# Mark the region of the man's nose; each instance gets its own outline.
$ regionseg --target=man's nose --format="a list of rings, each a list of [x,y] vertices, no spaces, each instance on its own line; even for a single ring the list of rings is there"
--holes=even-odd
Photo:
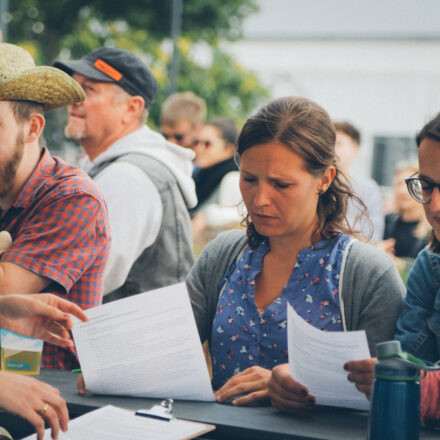
[[[67,109],[76,108],[82,105],[83,103],[83,101],[79,102],[78,102],[71,104],[70,104],[66,107],[69,108]]]

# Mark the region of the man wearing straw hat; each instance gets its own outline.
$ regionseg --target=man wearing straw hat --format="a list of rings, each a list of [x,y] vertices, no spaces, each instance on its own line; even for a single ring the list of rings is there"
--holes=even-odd
[[[19,293],[52,292],[67,298],[84,309],[98,305],[102,302],[104,266],[108,257],[110,236],[105,202],[94,182],[79,169],[51,156],[47,148],[41,146],[40,140],[45,122],[43,113],[84,99],[83,89],[69,76],[56,68],[42,66],[36,67],[32,58],[25,50],[12,44],[0,43],[0,230],[7,239],[0,256],[0,294]],[[42,368],[76,368],[78,364],[73,348],[65,349],[46,344],[43,351]]]
[[[184,280],[194,261],[192,246],[192,232],[188,210],[197,203],[194,182],[191,177],[193,152],[166,141],[161,135],[145,126],[149,108],[155,97],[157,86],[155,78],[149,68],[135,55],[125,50],[116,48],[99,48],[77,60],[55,62],[54,66],[72,75],[84,88],[86,96],[85,101],[68,106],[68,122],[65,132],[66,136],[77,141],[87,153],[79,164],[96,182],[102,191],[108,206],[112,237],[112,244],[104,281],[104,302],[176,283]]]

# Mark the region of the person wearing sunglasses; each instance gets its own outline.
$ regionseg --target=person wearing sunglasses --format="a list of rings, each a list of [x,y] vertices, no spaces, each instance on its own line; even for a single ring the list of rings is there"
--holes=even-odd
[[[196,145],[197,138],[206,120],[206,104],[204,100],[191,92],[186,92],[182,93],[176,93],[171,95],[164,101],[161,112],[161,130],[163,135],[168,141],[176,144],[182,147],[188,148],[192,148]]]
[[[241,219],[237,206],[241,200],[241,195],[239,189],[239,177],[238,168],[233,158],[237,133],[235,122],[229,118],[213,118],[202,129],[193,150],[195,154],[195,169],[193,173],[198,201],[197,206],[191,211],[193,232],[196,239],[205,227],[213,230],[220,230],[239,224]]]
[[[423,206],[426,218],[432,227],[430,242],[418,255],[407,281],[407,293],[404,303],[404,309],[397,321],[396,339],[401,341],[402,349],[426,361],[435,362],[440,359],[440,180],[440,112],[423,127],[416,137],[416,142],[418,147],[419,169],[418,174],[405,179],[408,190],[412,197]],[[421,380],[421,410],[422,422],[431,419],[440,419],[440,372],[428,372],[427,376]],[[346,367],[349,372],[349,380],[354,381],[358,389],[364,392],[369,398],[371,391],[375,358],[366,360],[348,363]]]

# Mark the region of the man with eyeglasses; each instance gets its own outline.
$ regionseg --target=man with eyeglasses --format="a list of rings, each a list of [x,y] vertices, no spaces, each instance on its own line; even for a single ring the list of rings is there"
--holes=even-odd
[[[161,128],[163,136],[169,141],[186,148],[193,148],[197,143],[198,136],[205,122],[206,116],[206,104],[204,100],[190,92],[176,93],[167,98],[162,106],[161,119]]]
[[[413,176],[406,179],[409,192],[415,200],[423,204],[426,217],[433,229],[430,244],[419,253],[407,281],[407,295],[404,301],[404,309],[397,322],[396,339],[400,340],[404,350],[426,361],[435,362],[440,359],[440,180],[440,112],[422,128],[416,138],[418,148],[419,168],[418,176]],[[440,420],[440,372],[430,372],[421,380],[421,413],[422,421],[435,420]],[[375,359],[346,363],[346,369],[350,372],[348,377],[350,381],[355,382],[357,388],[369,397],[373,379],[373,368]]]
[[[77,61],[57,61],[54,65],[68,73],[82,85],[86,96],[83,103],[68,106],[68,122],[65,131],[66,136],[77,141],[86,152],[80,163],[102,190],[108,207],[112,239],[110,254],[104,277],[104,302],[183,281],[194,261],[192,233],[188,210],[197,204],[194,183],[191,177],[193,153],[168,142],[159,134],[149,129],[145,124],[150,106],[155,98],[157,83],[150,69],[135,55],[125,50],[114,48],[98,48]]]

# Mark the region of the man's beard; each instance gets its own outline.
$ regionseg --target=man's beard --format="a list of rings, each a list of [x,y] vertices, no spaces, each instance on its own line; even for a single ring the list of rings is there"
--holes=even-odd
[[[12,189],[14,185],[17,171],[18,167],[21,162],[24,152],[24,131],[21,129],[17,136],[15,147],[12,157],[4,163],[0,163],[0,198],[6,197]]]
[[[68,122],[67,126],[65,128],[64,133],[67,138],[70,139],[77,141],[80,141],[86,138],[86,133],[85,128],[81,129],[75,128],[76,127],[71,127]]]

